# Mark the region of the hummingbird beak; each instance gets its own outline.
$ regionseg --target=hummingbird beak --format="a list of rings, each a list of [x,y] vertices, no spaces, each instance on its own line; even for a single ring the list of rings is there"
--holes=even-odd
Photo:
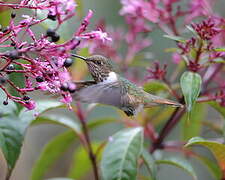
[[[76,54],[71,54],[72,57],[75,57],[81,59],[85,61],[87,61],[87,58],[84,57]]]

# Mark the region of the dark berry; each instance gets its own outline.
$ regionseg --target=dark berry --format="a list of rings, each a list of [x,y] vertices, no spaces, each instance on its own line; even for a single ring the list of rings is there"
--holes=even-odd
[[[68,91],[68,84],[67,83],[63,83],[60,88],[62,91]]]
[[[47,36],[51,37],[55,35],[57,33],[55,31],[51,29],[47,29],[46,34]]]
[[[52,36],[51,37],[51,41],[53,42],[57,42],[60,38],[61,37],[57,34],[56,34]]]
[[[11,13],[11,18],[15,18],[16,17],[16,13],[14,12]]]
[[[31,99],[29,98],[31,97],[25,96],[24,95],[23,100],[27,101]]]
[[[4,84],[6,82],[6,78],[2,77],[0,77],[0,84]]]
[[[48,14],[47,18],[53,21],[57,20],[56,19],[56,15]]]
[[[3,101],[3,105],[8,105],[8,101]]]
[[[13,42],[9,45],[14,46],[17,44]]]
[[[68,58],[64,61],[64,65],[63,63],[64,67],[70,67],[73,63],[73,59],[69,58]]]
[[[7,56],[12,60],[19,59],[21,54],[21,53],[16,50],[12,50],[12,51],[7,52]]]
[[[15,66],[13,64],[9,64],[7,67],[7,70],[15,70]]]
[[[44,78],[40,76],[37,76],[36,79],[37,82],[43,82],[44,80]]]

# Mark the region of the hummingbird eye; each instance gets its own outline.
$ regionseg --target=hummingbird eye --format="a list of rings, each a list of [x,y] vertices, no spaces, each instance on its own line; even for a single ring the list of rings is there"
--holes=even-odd
[[[96,61],[97,64],[100,65],[102,64],[101,61]]]

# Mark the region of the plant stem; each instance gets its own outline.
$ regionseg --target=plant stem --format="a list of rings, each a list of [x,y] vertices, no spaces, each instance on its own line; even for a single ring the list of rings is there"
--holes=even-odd
[[[176,108],[176,109],[173,113],[170,118],[166,123],[162,130],[161,130],[157,139],[153,142],[153,146],[152,147],[151,152],[153,152],[157,149],[159,148],[163,148],[163,147],[162,143],[165,138],[175,126],[178,123],[182,116],[185,112],[185,107],[184,109]],[[182,100],[179,102],[183,103],[184,101],[183,97]]]
[[[99,177],[97,164],[96,157],[94,153],[92,148],[90,139],[88,131],[88,128],[86,123],[86,119],[83,112],[82,111],[79,103],[77,103],[77,115],[81,123],[84,135],[86,142],[87,149],[89,156],[90,159],[92,164],[95,180],[99,180]]]
[[[168,121],[159,134],[159,135],[155,142],[153,142],[153,146],[151,150],[151,152],[154,152],[156,149],[163,148],[163,147],[162,143],[165,138],[175,126],[178,123],[185,111],[184,109],[180,110],[178,107],[173,113]]]

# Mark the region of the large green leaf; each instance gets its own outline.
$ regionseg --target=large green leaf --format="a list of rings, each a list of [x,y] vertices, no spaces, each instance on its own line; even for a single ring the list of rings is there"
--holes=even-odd
[[[194,157],[196,157],[196,159],[200,160],[208,169],[210,173],[211,171],[211,173],[215,179],[216,180],[221,180],[222,174],[222,173],[218,165],[214,162],[206,157],[198,155]]]
[[[8,169],[11,171],[15,165],[20,153],[22,144],[24,137],[24,126],[26,126],[25,124],[17,120],[15,116],[9,116],[1,118],[0,119],[0,147],[3,153],[8,165]]]
[[[225,120],[225,108],[219,105],[220,104],[214,101],[210,101],[209,103],[208,101],[208,104],[218,111],[223,117]]]
[[[176,157],[168,157],[170,158],[166,158],[161,160],[156,161],[156,163],[161,164],[166,164],[175,166],[182,169],[188,173],[192,176],[194,180],[198,179],[197,178],[196,174],[193,168],[192,169],[192,165],[185,159],[178,157],[180,158]]]
[[[188,115],[186,113],[183,117],[181,121],[181,139],[185,141],[186,141],[193,137],[198,136],[200,135],[202,126],[202,120],[203,122],[205,115],[206,117],[206,108],[205,104],[201,103],[202,104],[196,104],[193,108],[192,112],[192,116],[190,117],[190,121],[187,125],[187,121],[186,120]],[[188,125],[188,129],[187,127]]]
[[[147,83],[144,84],[143,88],[146,92],[151,93],[157,93],[161,91],[169,91],[169,87],[164,83],[159,81],[154,80],[156,81],[151,81]]]
[[[137,161],[140,156],[142,150],[143,144],[143,129],[139,127],[137,128],[128,128],[120,131],[111,137],[104,150],[102,159],[101,164],[101,168],[102,176],[104,180],[135,180],[137,175]]]
[[[146,165],[151,177],[150,179],[152,180],[156,180],[156,170],[155,161],[149,152],[148,152],[144,149],[141,156],[142,156],[143,159],[145,164]]]
[[[85,177],[88,173],[90,170],[92,166],[87,150],[82,146],[81,146],[77,148],[77,149],[74,153],[72,163],[68,175],[69,173],[68,177],[75,179],[81,179]],[[92,143],[92,148],[94,153],[96,152],[100,144],[98,143]]]
[[[192,108],[192,107],[195,103],[195,102],[199,95],[200,94],[202,81],[201,76],[199,74],[192,72],[184,72],[181,77],[180,81],[180,85],[185,99],[185,104],[186,102],[188,112],[190,112]]]
[[[203,138],[197,137],[193,137],[193,138],[189,140],[187,144],[184,146],[187,147],[194,145],[199,145],[203,146],[207,148],[212,152],[216,159],[220,167],[223,172],[225,171],[225,145],[217,142],[216,141],[212,141],[204,140]]]
[[[24,122],[25,122],[29,124],[30,123],[38,117],[42,115],[44,113],[50,110],[57,108],[65,108],[66,106],[62,103],[58,101],[46,100],[41,100],[36,102],[36,108],[34,110],[28,111],[25,107],[20,113],[19,118]]]
[[[32,171],[31,180],[42,180],[44,175],[49,169],[54,162],[66,151],[71,144],[75,141],[76,137],[74,132],[70,130],[71,131],[67,131],[53,138],[44,148],[39,158],[34,165]]]
[[[32,120],[32,125],[45,124],[43,123],[54,124],[61,125],[71,129],[77,134],[80,134],[81,132],[81,128],[79,124],[69,117],[65,116],[55,115],[50,115],[47,117],[43,116],[37,117],[33,122]]]
[[[9,99],[8,104],[7,106],[3,105],[3,101],[6,100],[6,96],[2,90],[0,88],[0,116],[4,116],[9,115],[16,114],[17,110],[16,104],[12,101],[10,100]]]

